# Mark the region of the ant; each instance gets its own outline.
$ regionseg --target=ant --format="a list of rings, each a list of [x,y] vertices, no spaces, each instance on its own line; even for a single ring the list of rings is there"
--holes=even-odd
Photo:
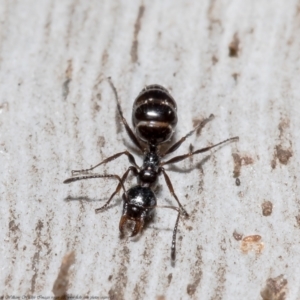
[[[135,133],[132,131],[123,115],[118,96],[117,91],[109,77],[108,81],[113,91],[115,96],[120,117],[131,140],[135,145],[143,154],[143,165],[140,167],[136,164],[134,156],[127,150],[115,154],[107,158],[98,164],[88,169],[82,170],[72,170],[72,177],[65,180],[64,183],[70,183],[79,180],[94,178],[113,178],[119,181],[117,187],[108,200],[103,206],[95,210],[96,213],[101,212],[106,209],[113,198],[122,188],[124,192],[122,197],[123,201],[123,211],[119,225],[119,231],[123,234],[124,225],[129,220],[134,221],[134,226],[131,236],[135,236],[142,231],[144,224],[152,218],[154,214],[155,208],[167,208],[177,211],[177,217],[173,232],[171,248],[171,258],[174,262],[176,255],[176,236],[179,220],[182,213],[185,217],[189,216],[177,197],[170,179],[164,168],[165,165],[176,163],[181,161],[196,154],[202,153],[227,142],[238,141],[239,137],[230,138],[211,146],[206,147],[183,155],[176,156],[163,162],[161,159],[177,150],[186,139],[196,131],[200,129],[209,121],[215,117],[212,115],[207,119],[201,122],[191,131],[168,148],[164,153],[160,153],[159,149],[161,144],[170,141],[177,123],[177,106],[175,101],[166,88],[156,84],[146,86],[137,97],[133,105],[132,116],[133,125],[135,129]],[[104,175],[88,173],[97,167],[107,163],[123,155],[126,155],[131,165],[121,178],[117,175],[107,174]],[[179,206],[158,206],[153,189],[157,183],[159,175],[163,175],[166,183],[171,194],[177,202]],[[127,177],[130,172],[137,178],[137,185],[126,190],[124,186]]]

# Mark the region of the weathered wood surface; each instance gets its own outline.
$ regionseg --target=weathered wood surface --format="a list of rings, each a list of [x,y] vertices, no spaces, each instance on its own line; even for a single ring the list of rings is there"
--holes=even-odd
[[[59,295],[60,279],[69,279],[69,287],[60,289],[72,295],[101,297],[119,299],[260,299],[260,291],[266,286],[266,280],[284,274],[287,299],[300,299],[300,234],[299,199],[300,57],[300,1],[220,1],[87,1],[81,0],[49,1],[17,0],[0,2],[0,93],[1,97],[0,132],[1,197],[0,202],[1,249],[0,296],[50,296]],[[120,196],[110,209],[100,215],[94,213],[114,189],[116,183],[109,180],[94,180],[63,185],[62,181],[69,176],[72,169],[85,168],[116,152],[133,148],[119,120],[112,91],[105,79],[111,76],[118,90],[124,114],[130,123],[133,100],[145,84],[158,83],[167,87],[177,101],[179,120],[177,134],[178,138],[190,130],[197,121],[213,113],[215,117],[198,135],[192,136],[177,153],[189,152],[190,144],[196,149],[235,135],[240,136],[240,142],[227,145],[207,155],[198,156],[169,168],[169,173],[179,197],[191,215],[189,219],[180,221],[176,266],[170,264],[170,248],[172,231],[176,216],[172,211],[158,210],[155,221],[150,224],[138,241],[119,238],[118,224],[121,213]],[[128,165],[126,158],[121,158],[97,171],[122,175]],[[252,251],[233,237],[234,232],[245,236],[257,234],[261,239]],[[160,204],[175,204],[162,179],[158,199]],[[274,207],[270,216],[263,216],[262,204],[269,200]],[[239,177],[241,184],[236,186],[234,174]],[[135,183],[132,177],[125,186]]]

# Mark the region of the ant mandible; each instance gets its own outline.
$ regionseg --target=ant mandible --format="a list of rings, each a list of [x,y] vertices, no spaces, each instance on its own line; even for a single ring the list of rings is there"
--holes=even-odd
[[[120,220],[119,227],[120,232],[123,233],[124,226],[128,219],[135,222],[131,236],[137,235],[142,229],[145,223],[150,220],[153,216],[155,208],[167,208],[175,210],[178,213],[173,232],[171,250],[171,258],[174,262],[176,254],[176,236],[179,220],[182,213],[185,217],[189,216],[177,197],[170,179],[163,166],[179,162],[196,154],[202,153],[227,142],[238,141],[239,137],[230,138],[211,146],[206,147],[183,155],[176,156],[163,162],[161,159],[177,150],[186,139],[188,137],[203,126],[214,117],[213,115],[201,122],[191,131],[171,146],[163,153],[158,152],[160,145],[170,141],[177,123],[177,106],[175,101],[166,88],[156,84],[147,86],[140,92],[133,105],[132,118],[135,133],[132,131],[123,115],[116,89],[113,84],[110,78],[107,79],[114,93],[117,102],[117,106],[119,113],[128,135],[137,148],[144,154],[143,165],[140,167],[136,164],[134,156],[127,150],[111,156],[91,168],[83,170],[72,170],[72,177],[65,180],[64,183],[93,178],[116,178],[119,182],[117,188],[103,206],[95,210],[96,213],[105,210],[113,198],[122,188],[124,192],[123,197],[123,212]],[[103,175],[97,174],[89,174],[88,172],[103,164],[107,163],[123,155],[127,155],[129,161],[132,165],[126,171],[121,178],[117,175],[107,174]],[[153,190],[161,174],[163,175],[170,192],[177,202],[180,207],[172,206],[157,206],[157,202]],[[131,171],[137,179],[137,185],[126,190],[124,186],[127,176]],[[143,148],[141,142],[147,147]]]

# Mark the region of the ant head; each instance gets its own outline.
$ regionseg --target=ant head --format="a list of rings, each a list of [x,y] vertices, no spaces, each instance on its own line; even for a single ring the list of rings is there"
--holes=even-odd
[[[143,187],[139,185],[129,189],[126,194],[123,194],[123,199],[124,203],[123,210],[123,214],[120,220],[119,227],[122,234],[126,221],[130,220],[135,222],[135,226],[131,236],[134,236],[140,232],[144,226],[144,222],[152,218],[156,204],[156,199],[154,194],[152,190],[148,187]]]

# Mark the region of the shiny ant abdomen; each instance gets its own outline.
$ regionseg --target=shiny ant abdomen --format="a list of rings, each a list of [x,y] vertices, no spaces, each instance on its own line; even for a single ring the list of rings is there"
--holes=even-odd
[[[105,204],[94,211],[100,212],[106,209],[113,198],[123,188],[123,212],[119,224],[119,228],[122,234],[128,219],[135,222],[131,237],[141,232],[145,223],[153,217],[155,208],[168,208],[177,211],[177,217],[173,231],[171,251],[171,258],[175,261],[176,251],[176,236],[178,224],[181,214],[188,218],[188,214],[180,202],[175,192],[169,176],[163,166],[169,164],[176,163],[194,155],[205,152],[224,143],[232,141],[237,141],[238,137],[230,138],[211,146],[206,147],[192,152],[174,157],[166,161],[160,160],[178,149],[183,142],[193,133],[198,129],[203,127],[206,123],[212,119],[213,115],[201,122],[190,132],[168,148],[164,153],[160,153],[160,144],[169,142],[174,132],[177,122],[177,106],[175,101],[166,88],[159,85],[151,85],[144,88],[140,93],[133,104],[132,121],[135,129],[135,133],[132,131],[123,115],[116,90],[110,79],[108,79],[111,86],[114,92],[119,113],[126,130],[130,138],[137,148],[144,154],[143,165],[140,167],[136,164],[134,156],[127,150],[113,155],[91,168],[83,170],[72,170],[73,177],[66,179],[63,183],[68,183],[79,180],[94,178],[113,178],[119,181],[116,189]],[[130,163],[132,164],[122,176],[108,174],[104,175],[88,173],[100,165],[110,162],[122,155],[126,155]],[[178,206],[158,206],[155,194],[153,190],[157,182],[160,175],[163,175],[170,192],[177,202]],[[137,177],[137,185],[126,190],[124,184],[130,171]]]

